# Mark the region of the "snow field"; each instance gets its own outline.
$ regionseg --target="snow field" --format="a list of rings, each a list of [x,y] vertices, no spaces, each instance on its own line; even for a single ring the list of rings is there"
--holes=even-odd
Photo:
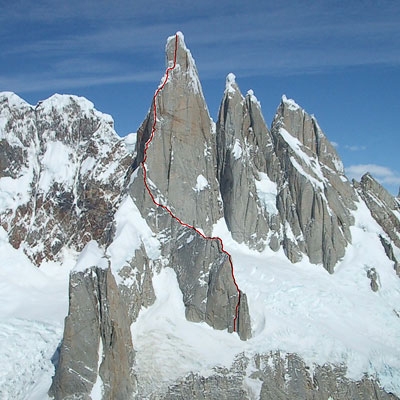
[[[359,209],[354,213],[357,224],[352,228],[353,244],[349,245],[345,256],[336,268],[336,272],[331,275],[320,265],[312,265],[306,257],[298,264],[291,264],[282,251],[276,253],[269,250],[259,253],[233,240],[223,219],[216,224],[213,235],[222,237],[225,249],[232,254],[236,279],[241,290],[247,294],[252,322],[253,337],[246,342],[241,342],[237,335],[214,330],[204,323],[190,323],[185,318],[182,297],[173,269],[166,268],[153,278],[157,301],[151,306],[141,311],[138,319],[132,326],[133,343],[137,352],[136,368],[143,393],[148,395],[151,389],[161,388],[192,371],[208,376],[215,366],[230,367],[236,355],[242,352],[248,355],[279,350],[283,352],[299,354],[311,368],[316,364],[322,365],[326,363],[347,364],[347,377],[356,380],[361,379],[365,373],[378,377],[385,390],[400,394],[400,320],[396,313],[400,311],[400,280],[396,277],[392,264],[385,255],[377,234],[382,232],[363,203],[359,203]],[[366,271],[373,266],[379,274],[380,288],[376,293],[371,290]],[[256,393],[259,389],[259,382],[244,380],[249,392]]]

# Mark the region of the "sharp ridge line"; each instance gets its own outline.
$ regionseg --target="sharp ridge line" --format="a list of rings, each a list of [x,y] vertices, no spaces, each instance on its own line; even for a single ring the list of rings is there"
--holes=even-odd
[[[157,97],[168,81],[170,72],[176,67],[178,40],[178,33],[175,36],[175,44],[173,65],[166,68],[165,77],[162,83],[156,91],[153,97],[153,123],[151,133],[149,138],[145,143],[143,159],[141,163],[143,172],[144,185],[151,198],[152,202],[158,207],[163,209],[174,219],[181,225],[193,230],[204,239],[218,241],[222,252],[227,255],[231,270],[232,279],[238,293],[238,300],[235,309],[235,314],[233,322],[233,331],[237,332],[238,315],[241,297],[241,292],[235,278],[234,272],[234,268],[231,254],[226,250],[225,250],[223,242],[221,238],[217,236],[207,236],[194,226],[184,222],[178,217],[166,206],[158,202],[152,192],[147,180],[147,168],[145,164],[147,157],[147,151],[152,140],[153,140],[156,128],[157,120],[157,110],[156,101]]]

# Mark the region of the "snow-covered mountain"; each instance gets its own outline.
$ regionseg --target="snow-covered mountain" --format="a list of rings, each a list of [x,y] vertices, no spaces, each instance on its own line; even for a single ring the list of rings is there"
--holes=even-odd
[[[74,96],[56,95],[32,107],[13,93],[0,93],[0,255],[0,345],[0,399],[177,399],[392,399],[400,397],[400,201],[392,196],[367,173],[360,182],[349,182],[337,153],[314,118],[284,95],[269,130],[253,91],[242,94],[233,74],[228,75],[216,124],[210,118],[195,63],[180,32],[166,41],[167,69],[138,133],[119,139],[110,116],[98,112],[88,100]]]

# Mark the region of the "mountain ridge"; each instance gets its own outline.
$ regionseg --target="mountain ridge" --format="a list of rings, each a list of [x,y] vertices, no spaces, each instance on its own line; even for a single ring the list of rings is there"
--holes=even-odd
[[[340,398],[358,390],[374,399],[395,398],[378,387],[399,393],[400,364],[392,358],[400,338],[395,328],[398,323],[399,263],[400,203],[368,175],[353,184],[346,179],[340,159],[315,119],[293,101],[283,96],[270,129],[266,126],[259,103],[251,90],[243,97],[232,73],[228,75],[217,122],[211,121],[194,61],[181,33],[167,39],[165,68],[171,68],[176,50],[176,66],[156,93],[148,114],[137,133],[136,149],[115,134],[110,117],[94,110],[91,102],[72,96],[57,95],[33,108],[11,93],[0,93],[0,150],[1,225],[15,251],[26,255],[33,265],[73,263],[69,286],[70,305],[51,391],[53,398],[170,398],[178,393],[194,393],[193,398],[264,398],[284,392],[285,399],[297,391],[307,398],[327,398],[329,390]],[[234,262],[241,298],[238,320],[238,335],[233,334],[237,295],[228,258],[219,245],[193,233],[193,225],[209,236],[221,237]],[[189,226],[183,226],[154,204],[144,185],[143,159],[146,163],[149,187],[159,203],[169,206]],[[183,365],[173,372],[166,355]],[[304,380],[295,379],[292,367],[301,369]],[[155,367],[164,381],[157,383],[151,374]],[[320,376],[306,368],[328,368]],[[144,152],[154,126],[154,139]],[[361,375],[374,376],[372,385]],[[123,353],[124,367],[117,362]],[[75,335],[81,329],[91,334]],[[383,351],[383,361],[375,357]],[[185,334],[191,331],[197,341]],[[380,339],[385,328],[386,341]]]

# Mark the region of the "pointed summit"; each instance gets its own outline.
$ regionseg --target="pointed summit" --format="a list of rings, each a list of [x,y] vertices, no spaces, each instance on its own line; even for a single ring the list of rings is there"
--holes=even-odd
[[[242,97],[243,97],[238,86],[236,82],[236,77],[233,73],[229,73],[226,78],[226,83],[225,87],[224,96],[232,97],[237,93]]]
[[[251,331],[245,294],[239,292],[233,278],[231,263],[222,248],[219,240],[212,239],[214,225],[223,217],[220,192],[216,175],[216,142],[215,127],[209,115],[202,92],[195,63],[185,44],[181,32],[167,40],[167,69],[161,84],[155,93],[150,111],[138,132],[136,170],[129,192],[143,217],[156,235],[161,235],[161,254],[165,255],[170,262],[169,266],[174,269],[184,299],[186,316],[191,321],[204,321],[216,329],[227,329],[231,332],[236,329],[242,340],[250,337]],[[186,240],[186,245],[181,245],[181,240]]]
[[[185,44],[184,36],[181,32],[177,32],[175,36],[171,36],[167,39],[166,50],[166,67],[169,68],[173,76],[180,76],[184,79],[182,83],[192,90],[195,93],[200,93],[203,98],[203,96],[200,81],[198,75],[198,73],[194,59],[190,51]]]
[[[380,225],[396,246],[400,247],[400,222],[396,216],[400,211],[400,205],[396,198],[389,193],[380,183],[373,178],[371,174],[368,172],[362,176],[358,189],[358,191],[364,200],[370,210],[371,214],[378,223]]]
[[[194,60],[184,41],[183,34],[179,32],[167,40],[166,51],[168,80],[162,79],[162,84],[157,90],[149,113],[138,132],[137,150],[138,156],[137,164],[142,163],[144,146],[153,131],[153,137],[148,147],[146,163],[149,178],[154,186],[154,194],[165,201],[171,211],[177,210],[180,217],[184,221],[188,221],[195,226],[204,230],[207,235],[211,234],[213,224],[221,217],[221,212],[218,197],[218,186],[215,174],[215,141],[214,128],[206,105]],[[199,178],[204,183],[199,190],[198,185]]]
[[[229,230],[236,241],[243,242],[259,250],[263,250],[269,233],[269,244],[271,248],[278,249],[278,240],[270,231],[270,227],[276,225],[273,200],[268,206],[263,200],[264,196],[260,192],[260,176],[265,177],[265,182],[269,181],[267,175],[268,169],[267,164],[274,165],[274,163],[270,158],[272,146],[272,139],[260,111],[259,103],[251,90],[244,98],[236,82],[234,74],[230,73],[227,77],[224,95],[220,106],[217,125],[217,164],[219,184],[224,207],[224,216]],[[274,187],[273,183],[269,186]]]
[[[283,96],[270,130],[274,138],[276,153],[282,164],[283,177],[282,188],[278,195],[278,208],[285,225],[284,240],[284,245],[287,256],[293,261],[297,261],[302,257],[300,253],[306,253],[312,263],[322,263],[327,270],[332,273],[337,262],[344,255],[347,244],[351,242],[350,227],[353,223],[353,218],[349,210],[354,209],[356,198],[354,191],[343,173],[343,165],[333,146],[324,135],[315,118],[307,113],[294,101]]]

